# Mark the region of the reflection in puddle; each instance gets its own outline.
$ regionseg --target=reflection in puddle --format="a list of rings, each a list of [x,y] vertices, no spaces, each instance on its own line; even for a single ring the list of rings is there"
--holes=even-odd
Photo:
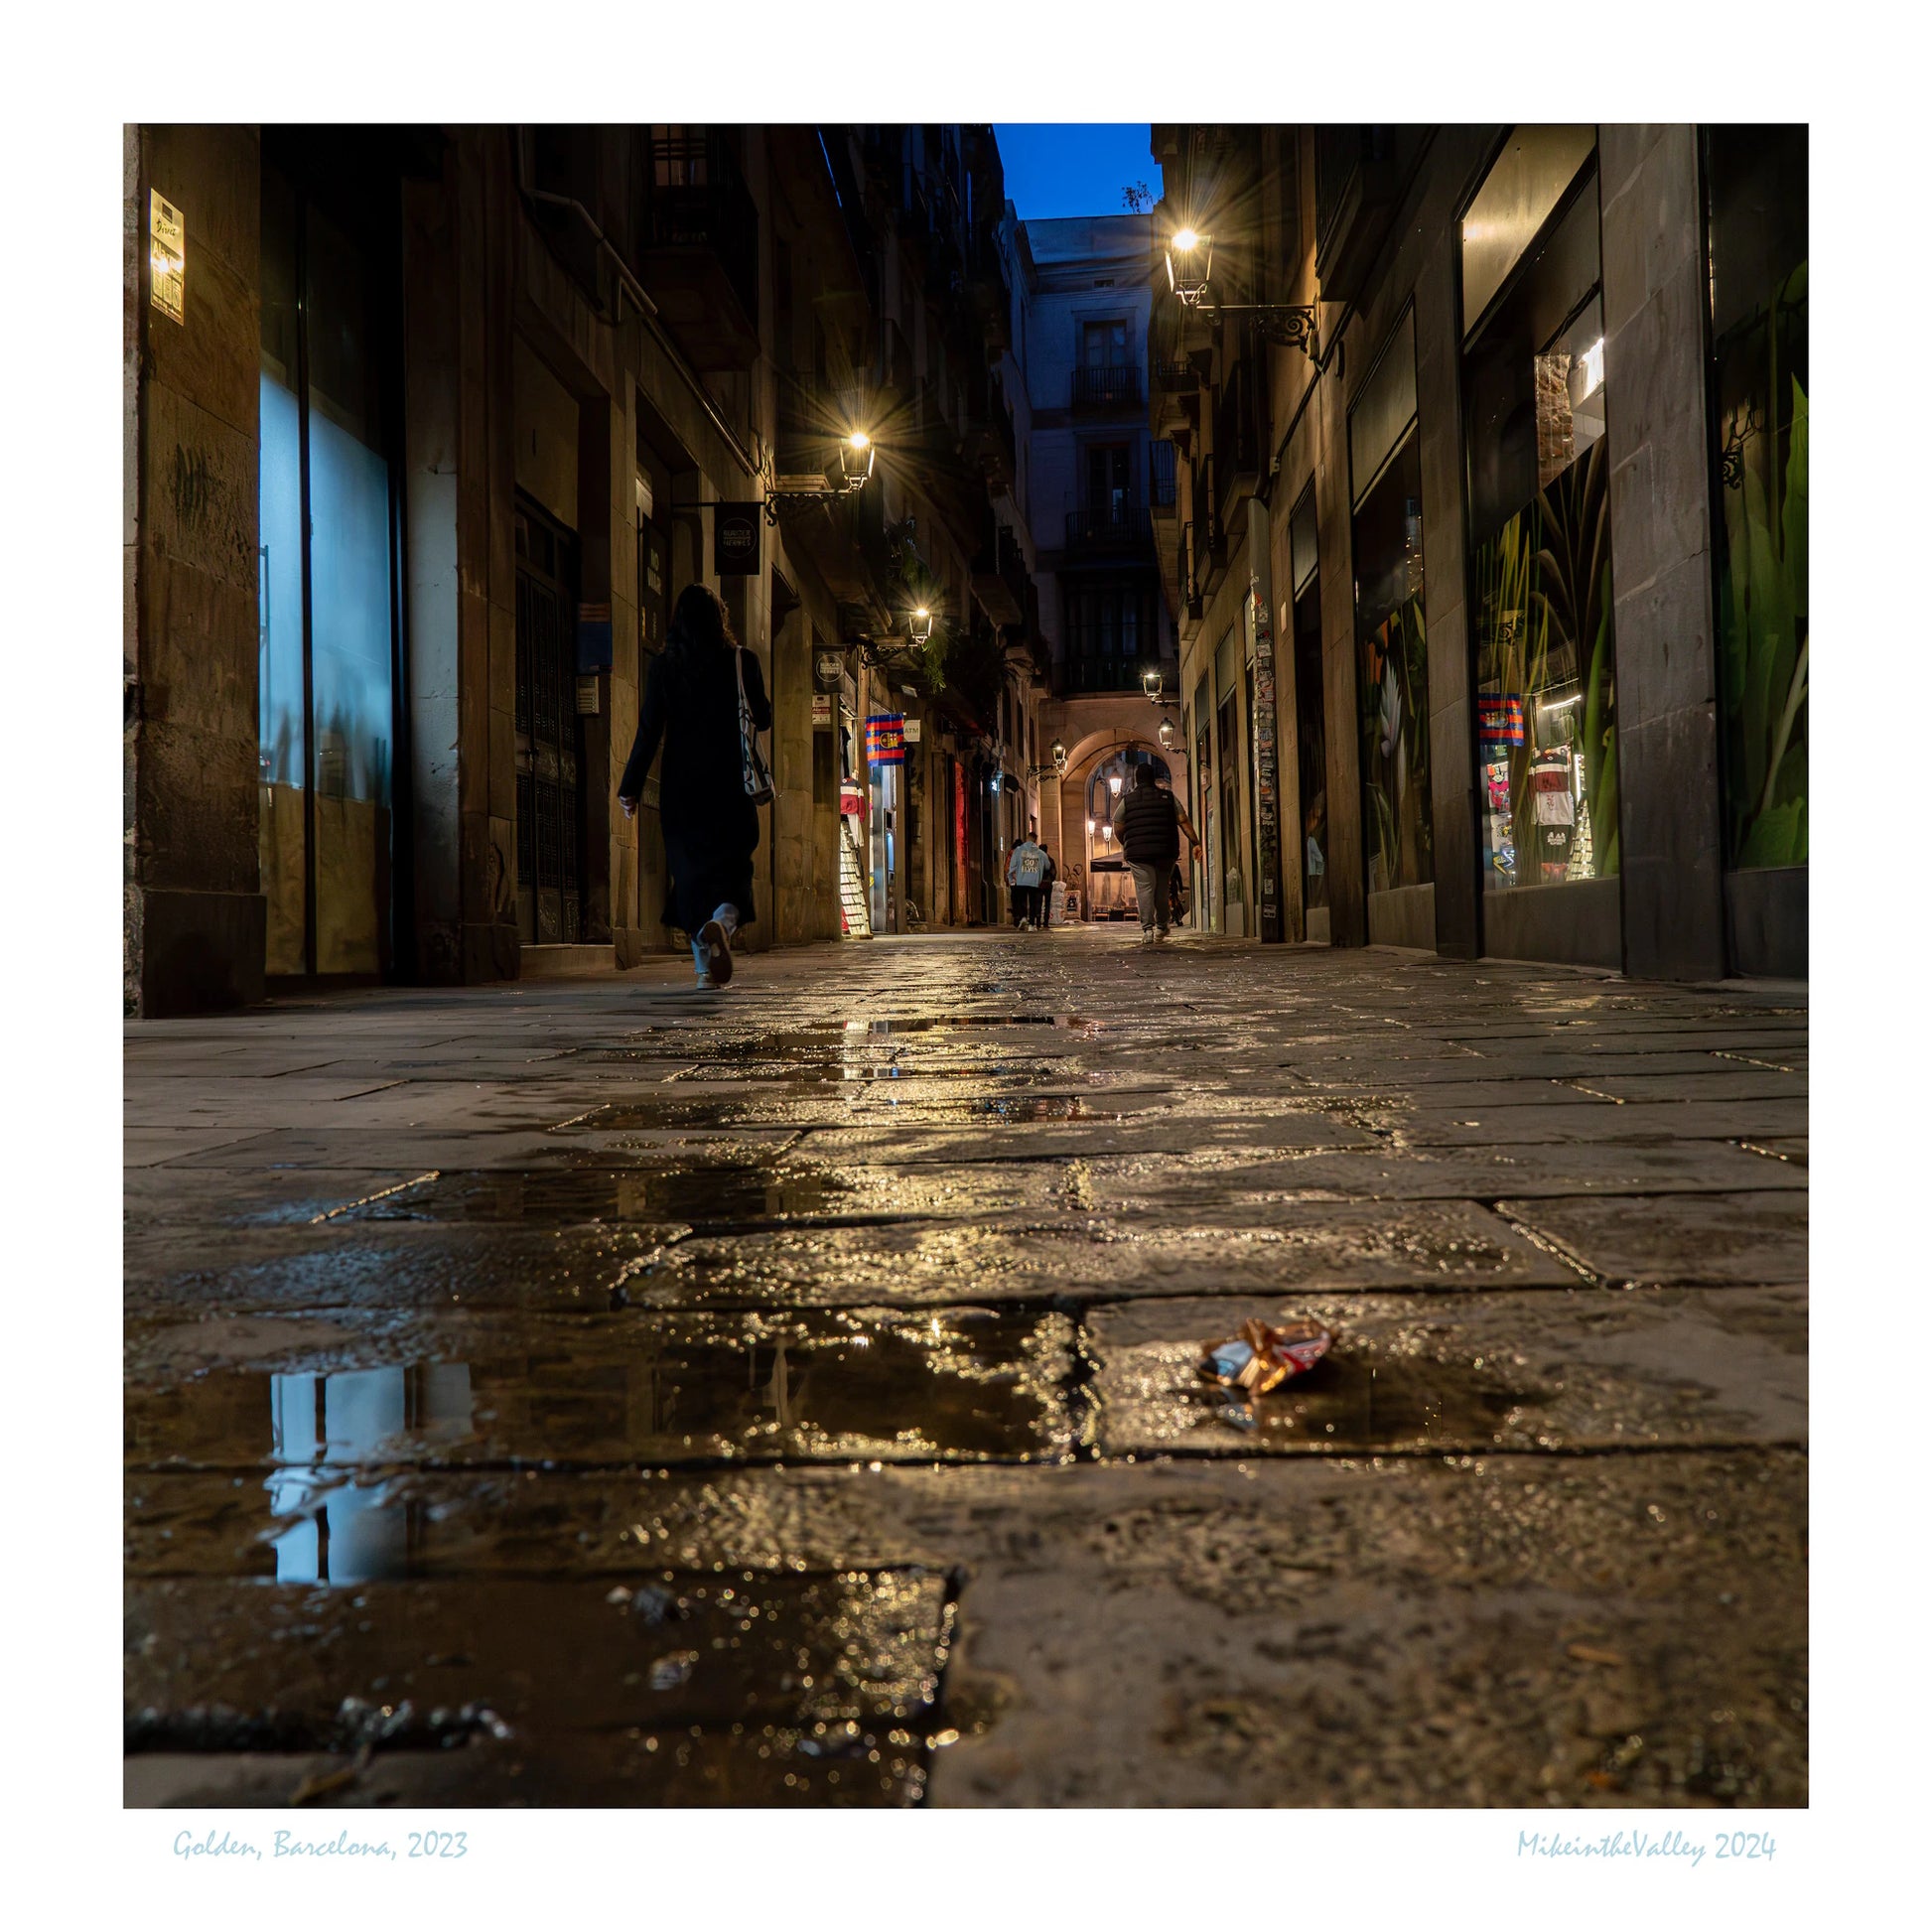
[[[359,1220],[416,1220],[562,1225],[594,1222],[668,1221],[741,1224],[836,1211],[839,1200],[853,1191],[850,1185],[812,1168],[694,1166],[658,1169],[593,1168],[453,1172],[350,1209],[345,1218]]]
[[[527,1323],[479,1334],[471,1360],[316,1373],[243,1368],[211,1371],[167,1388],[129,1391],[125,1437],[130,1464],[233,1471],[240,1480],[265,1461],[278,1581],[358,1583],[406,1575],[425,1525],[412,1519],[404,1478],[426,1468],[665,1468],[715,1462],[1067,1460],[1075,1432],[1063,1389],[1073,1356],[1072,1324],[1064,1314],[954,1308],[927,1313],[838,1310],[777,1318],[673,1313],[608,1323]]]
[[[384,1508],[386,1483],[345,1476],[345,1466],[362,1466],[465,1439],[472,1431],[472,1381],[466,1364],[430,1363],[333,1374],[277,1374],[269,1376],[274,1459],[282,1467],[266,1483],[273,1515],[297,1520],[273,1539],[278,1583],[357,1583],[399,1576],[407,1567],[410,1518],[406,1509]]]

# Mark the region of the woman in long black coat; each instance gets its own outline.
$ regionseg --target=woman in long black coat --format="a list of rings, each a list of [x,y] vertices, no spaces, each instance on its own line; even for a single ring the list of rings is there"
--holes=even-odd
[[[758,808],[745,788],[738,702],[740,666],[755,730],[768,731],[772,717],[757,655],[740,649],[719,597],[701,584],[683,590],[675,605],[666,649],[649,664],[636,737],[620,784],[620,803],[627,816],[634,815],[644,782],[661,743],[663,747],[659,813],[669,876],[662,919],[691,935],[699,985],[722,985],[732,977],[731,937],[755,916],[752,862],[759,837]]]

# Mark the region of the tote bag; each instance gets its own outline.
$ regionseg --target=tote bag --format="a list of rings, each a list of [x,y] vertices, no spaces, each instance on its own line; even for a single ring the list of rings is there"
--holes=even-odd
[[[757,806],[770,802],[775,792],[769,770],[759,751],[744,680],[744,652],[742,646],[736,653],[738,692],[738,720],[741,743],[743,782],[746,793]]]

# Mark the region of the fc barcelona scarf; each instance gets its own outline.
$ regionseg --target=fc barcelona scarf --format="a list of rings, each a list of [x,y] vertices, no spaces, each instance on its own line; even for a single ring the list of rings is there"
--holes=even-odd
[[[1510,696],[1492,694],[1477,696],[1479,730],[1481,738],[1485,744],[1521,746],[1525,740],[1523,701],[1520,695]]]

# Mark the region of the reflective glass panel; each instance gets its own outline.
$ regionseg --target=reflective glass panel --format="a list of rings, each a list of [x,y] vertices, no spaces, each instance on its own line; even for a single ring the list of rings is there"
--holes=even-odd
[[[298,402],[297,212],[294,192],[279,172],[264,169],[261,236],[259,531],[258,536],[259,655],[258,689],[260,773],[258,831],[261,886],[266,903],[266,972],[300,975],[305,969],[306,825],[304,791],[307,758],[303,660],[300,415]]]

